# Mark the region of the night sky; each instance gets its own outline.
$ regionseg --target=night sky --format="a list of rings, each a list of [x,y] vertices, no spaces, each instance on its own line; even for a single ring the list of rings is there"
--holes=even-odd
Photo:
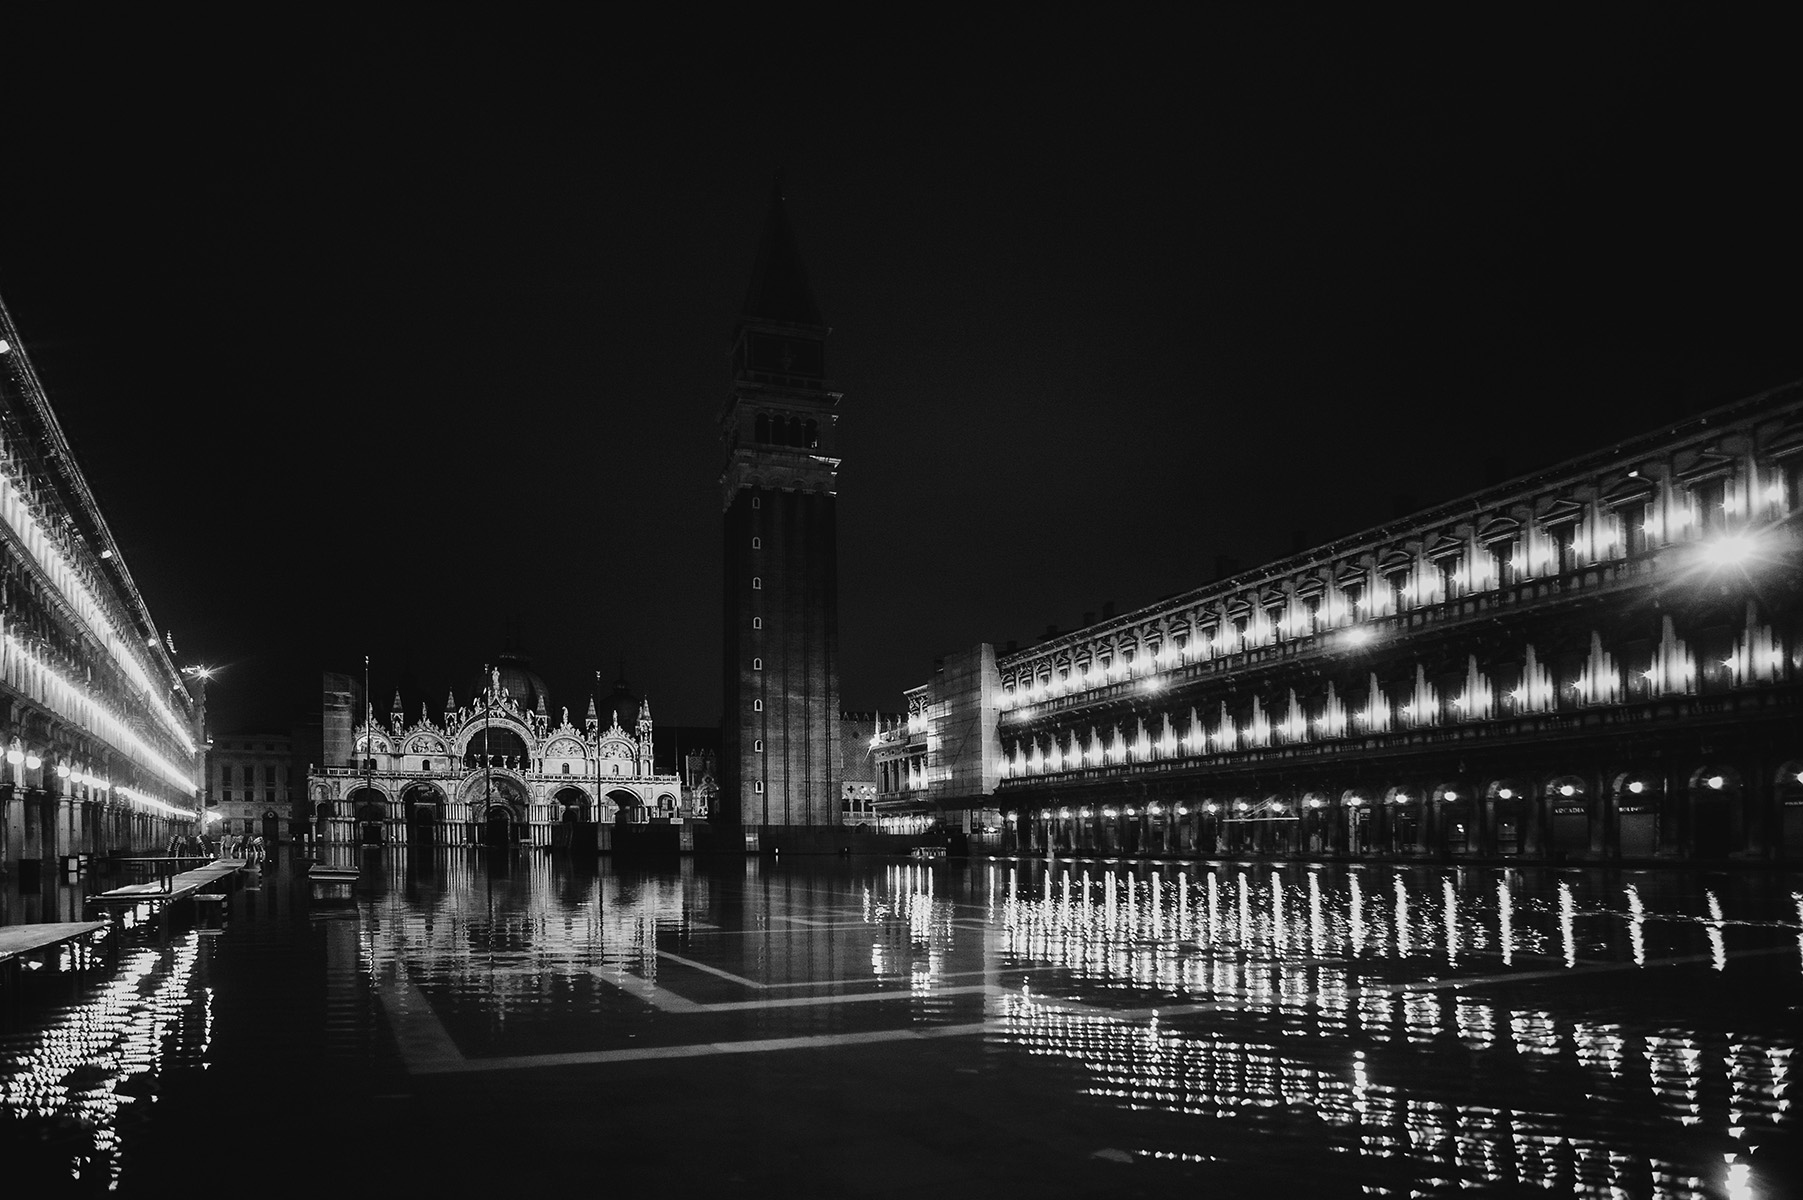
[[[1796,74],[1779,29],[1623,9],[1578,22],[1545,8],[1530,26],[1357,13],[1357,23],[1243,13],[1103,29],[1023,19],[848,28],[613,27],[515,11],[445,28],[297,10],[239,26],[159,15],[121,26],[94,9],[59,27],[9,21],[0,36],[0,288],[140,588],[185,662],[222,667],[209,695],[215,730],[284,729],[317,703],[320,670],[372,671],[378,701],[463,699],[512,631],[559,703],[581,712],[594,672],[625,673],[667,723],[715,724],[720,706],[720,451],[714,422],[729,387],[726,355],[778,167],[841,387],[840,565],[843,704],[888,710],[949,651],[1070,628],[1111,599],[1121,611],[1209,581],[1222,554],[1246,566],[1389,519],[1400,496],[1423,506],[1803,375]]]

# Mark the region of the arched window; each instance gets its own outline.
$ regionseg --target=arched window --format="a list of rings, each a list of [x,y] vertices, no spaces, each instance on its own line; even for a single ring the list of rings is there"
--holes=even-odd
[[[764,743],[763,739],[754,739],[754,753],[762,753],[764,749]]]
[[[755,630],[762,630],[763,625],[761,616],[754,616],[752,624],[752,628]]]
[[[762,780],[757,780],[754,785],[754,791],[761,794],[764,790],[764,784]]]
[[[761,699],[754,699],[753,710],[755,712],[759,712],[763,711],[763,704]]]
[[[752,539],[752,549],[756,550],[761,549],[761,538],[754,536]]]
[[[571,774],[571,768],[569,763],[566,762],[561,765],[561,772],[563,775],[567,775]]]
[[[752,590],[761,590],[761,577],[755,577],[754,575],[752,582]]]
[[[757,509],[761,508],[761,497],[754,496],[751,502],[751,506],[753,509]]]
[[[761,657],[755,657],[752,661],[752,669],[755,671],[761,671],[763,666]]]

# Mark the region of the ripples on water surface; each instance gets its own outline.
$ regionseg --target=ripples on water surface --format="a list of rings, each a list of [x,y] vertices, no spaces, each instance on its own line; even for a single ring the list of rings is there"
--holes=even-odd
[[[399,1041],[403,1059],[425,1031],[466,1059],[672,1051],[769,1038],[854,1041],[937,1027],[984,1072],[1032,1076],[1038,1103],[1064,1112],[1108,1110],[1132,1135],[1108,1153],[1192,1169],[1340,1180],[1373,1195],[1437,1194],[1467,1188],[1604,1196],[1752,1196],[1769,1147],[1795,1142],[1790,1092],[1803,974],[1803,890],[1796,875],[1408,867],[1004,861],[923,865],[876,861],[676,863],[661,871],[605,861],[591,868],[530,854],[490,867],[477,852],[367,852],[357,901],[332,911],[282,902],[284,879],[236,901],[226,931],[121,947],[115,970],[84,976],[79,992],[10,1014],[0,1044],[0,1131],[54,1146],[69,1177],[97,1187],[132,1180],[131,1139],[160,1137],[154,1099],[186,1096],[182,1082],[257,1060],[295,1070],[312,1054],[346,1072]],[[253,997],[260,1019],[231,1019]]]

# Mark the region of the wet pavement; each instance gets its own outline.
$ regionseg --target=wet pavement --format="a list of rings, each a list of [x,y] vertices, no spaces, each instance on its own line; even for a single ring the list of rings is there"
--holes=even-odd
[[[1792,1078],[1803,1000],[1803,877],[1780,872],[1005,860],[917,864],[894,859],[571,861],[540,851],[344,851],[363,873],[350,900],[314,902],[291,855],[231,900],[216,930],[140,924],[87,971],[26,978],[0,1014],[0,1176],[43,1194],[161,1194],[168,1181],[291,1196],[559,1186],[655,1189],[661,1194],[1165,1196],[1200,1187],[1215,1195],[1798,1196]]]

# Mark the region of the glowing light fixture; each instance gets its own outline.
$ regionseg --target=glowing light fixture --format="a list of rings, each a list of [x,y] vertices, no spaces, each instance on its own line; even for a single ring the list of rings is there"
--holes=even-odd
[[[1637,795],[1644,792],[1646,786],[1643,781],[1635,780],[1628,784],[1627,789],[1629,792]]]
[[[11,348],[10,342],[5,339],[0,339],[0,354],[5,354],[10,352]]]
[[[1562,784],[1558,789],[1559,794],[1564,797],[1571,797],[1576,793],[1576,789],[1574,785],[1568,784]]]
[[[65,763],[58,763],[55,768],[56,775],[60,778],[68,778],[71,774],[70,769]]]
[[[39,768],[42,764],[42,760],[35,754],[27,753],[25,757],[24,764],[27,768],[34,770]]]
[[[1721,790],[1725,785],[1725,778],[1720,775],[1715,775],[1710,777],[1705,781],[1708,787],[1714,790]]]
[[[1505,787],[1498,790],[1498,797],[1504,800],[1512,799],[1516,793],[1510,788]]]
[[[1459,800],[1459,793],[1454,790],[1447,790],[1444,794],[1444,799],[1449,802]]]
[[[1735,565],[1745,561],[1753,552],[1752,540],[1742,535],[1731,535],[1708,543],[1703,549],[1704,559],[1717,566]]]

